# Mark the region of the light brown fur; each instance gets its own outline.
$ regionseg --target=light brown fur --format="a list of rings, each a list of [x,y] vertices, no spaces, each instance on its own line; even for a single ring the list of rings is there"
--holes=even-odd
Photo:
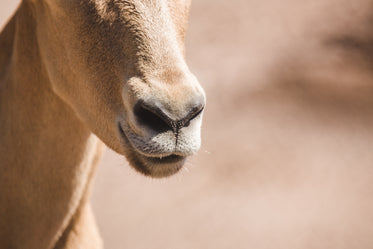
[[[0,186],[0,248],[26,248],[30,249],[53,248],[98,248],[102,247],[88,200],[92,178],[104,146],[101,140],[114,150],[126,156],[134,168],[147,175],[157,177],[170,175],[178,171],[187,157],[199,149],[201,115],[199,114],[178,130],[154,131],[150,124],[139,122],[134,110],[134,104],[156,99],[156,103],[161,103],[164,112],[172,119],[181,120],[197,100],[203,109],[204,95],[203,91],[185,64],[183,43],[189,2],[181,0],[169,1],[164,0],[150,1],[71,1],[32,0],[23,2],[0,36]],[[176,162],[165,163],[159,157],[173,156],[181,159]]]

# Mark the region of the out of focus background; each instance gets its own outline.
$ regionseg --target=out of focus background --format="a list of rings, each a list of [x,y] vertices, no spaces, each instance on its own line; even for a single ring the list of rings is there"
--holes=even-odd
[[[143,177],[130,168],[126,160],[108,149],[98,169],[92,201],[97,220],[106,248],[115,249],[248,249],[314,249],[364,249],[373,248],[373,30],[373,2],[369,0],[346,1],[342,0],[318,0],[310,1],[288,0],[193,0],[186,44],[189,66],[199,79],[207,94],[207,104],[203,127],[203,145],[198,155],[191,158],[182,172],[175,176],[159,180]],[[17,6],[18,1],[0,0],[0,26],[3,26]]]

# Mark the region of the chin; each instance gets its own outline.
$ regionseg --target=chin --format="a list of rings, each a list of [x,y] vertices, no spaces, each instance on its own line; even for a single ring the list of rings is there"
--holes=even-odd
[[[186,157],[181,156],[177,155],[171,155],[164,157],[149,157],[141,154],[135,151],[131,151],[127,157],[130,164],[135,170],[147,176],[155,178],[161,178],[170,176],[176,174],[182,168],[186,161]]]

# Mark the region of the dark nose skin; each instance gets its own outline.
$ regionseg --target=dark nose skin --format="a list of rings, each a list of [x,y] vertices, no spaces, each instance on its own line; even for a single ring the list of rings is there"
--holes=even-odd
[[[205,103],[203,98],[196,98],[186,109],[181,111],[182,118],[177,119],[173,113],[171,113],[163,106],[158,102],[154,100],[147,100],[149,101],[140,100],[135,104],[134,109],[134,113],[136,117],[139,124],[149,127],[154,130],[158,132],[163,132],[171,129],[174,133],[178,133],[181,128],[189,126],[191,120],[197,117],[202,111],[204,109]]]

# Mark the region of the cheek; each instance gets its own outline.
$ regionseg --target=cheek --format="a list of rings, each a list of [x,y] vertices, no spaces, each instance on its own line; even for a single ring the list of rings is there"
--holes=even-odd
[[[74,41],[74,37],[70,37],[73,31],[73,27],[70,25],[66,25],[66,20],[62,14],[54,10],[51,6],[47,6],[47,11],[40,10],[37,26],[37,36],[41,59],[43,60],[46,69],[54,90],[60,93],[65,92],[72,87],[68,86],[70,82],[74,82],[76,73],[72,68],[76,69],[76,66],[72,66],[74,58],[74,54],[70,49],[72,41]]]
[[[89,40],[87,36],[79,36],[79,26],[75,26],[72,22],[62,24],[58,20],[53,23],[41,25],[39,38],[40,52],[43,60],[54,92],[72,107],[79,115],[85,119],[93,120],[95,115],[99,118],[111,113],[119,109],[121,104],[120,91],[121,80],[117,73],[113,72],[113,68],[103,58],[102,54],[106,52],[94,46],[94,39]]]

